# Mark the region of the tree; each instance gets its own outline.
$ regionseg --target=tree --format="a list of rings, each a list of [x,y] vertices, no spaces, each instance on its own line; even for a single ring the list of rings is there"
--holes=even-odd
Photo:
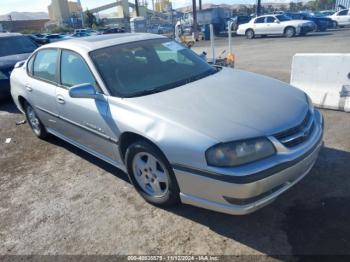
[[[295,2],[290,2],[289,7],[290,11],[297,11],[297,7]]]
[[[324,10],[333,9],[335,6],[336,0],[315,0],[307,3],[307,5],[310,9],[315,10]]]
[[[93,24],[97,24],[97,20],[94,14],[88,10],[85,12],[84,19],[85,25],[90,28],[91,28]]]
[[[296,7],[298,11],[302,11],[304,8],[303,2],[298,2]]]

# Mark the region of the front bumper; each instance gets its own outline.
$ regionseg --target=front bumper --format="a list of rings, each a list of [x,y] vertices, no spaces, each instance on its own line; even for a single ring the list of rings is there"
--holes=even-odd
[[[316,30],[316,25],[314,24],[315,25],[310,26],[312,25],[308,26],[310,25],[300,27],[300,33],[298,34],[306,34],[310,32],[312,32]]]
[[[317,159],[320,150],[323,144],[322,138],[323,136],[323,120],[321,114],[319,114],[320,121],[312,137],[309,142],[310,146],[302,155],[290,162],[291,164],[282,169],[276,169],[276,172],[270,175],[255,179],[252,181],[248,179],[246,182],[232,182],[227,179],[215,179],[215,175],[211,176],[205,175],[203,171],[196,171],[174,166],[174,171],[181,191],[180,195],[182,202],[188,204],[216,211],[236,215],[244,215],[255,211],[265,206],[273,201],[278,196],[287,190],[303,178],[310,171]],[[226,175],[225,177],[234,178],[236,177]]]

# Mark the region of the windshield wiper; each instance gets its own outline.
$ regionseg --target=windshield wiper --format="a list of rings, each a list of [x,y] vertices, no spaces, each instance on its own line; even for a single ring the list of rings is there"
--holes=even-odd
[[[125,98],[130,98],[134,97],[145,96],[151,94],[157,93],[163,91],[161,88],[154,88],[152,89],[144,90],[137,92],[134,93],[130,95],[125,96]]]

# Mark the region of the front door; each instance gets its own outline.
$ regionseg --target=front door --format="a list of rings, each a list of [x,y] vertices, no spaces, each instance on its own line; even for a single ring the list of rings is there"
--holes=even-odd
[[[277,19],[273,16],[267,16],[265,21],[268,29],[269,34],[282,34],[283,32],[283,27]]]
[[[117,139],[119,135],[119,131],[111,117],[109,109],[107,97],[100,93],[96,99],[86,98],[73,98],[69,96],[69,88],[75,85],[89,83],[96,87],[97,92],[99,89],[97,83],[84,59],[78,54],[74,52],[66,50],[62,50],[61,54],[60,81],[60,86],[56,90],[56,103],[58,106],[59,115],[62,122],[61,128],[59,132],[74,143],[79,143],[79,146],[87,147],[86,149],[110,162],[116,161],[117,143]]]

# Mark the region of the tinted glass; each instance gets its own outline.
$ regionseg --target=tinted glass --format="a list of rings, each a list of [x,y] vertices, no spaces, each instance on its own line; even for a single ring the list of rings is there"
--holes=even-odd
[[[278,15],[276,16],[279,21],[287,21],[291,20],[288,16],[284,15]]]
[[[265,19],[265,17],[260,17],[261,18],[257,18],[255,21],[255,23],[264,23]]]
[[[348,10],[342,10],[344,11],[340,11],[338,14],[338,16],[344,16],[348,14]]]
[[[267,16],[266,22],[269,23],[273,23],[275,20],[275,18],[270,16],[268,18]]]
[[[55,76],[57,64],[57,59],[58,51],[54,49],[48,49],[40,51],[39,51],[36,56],[34,63],[34,66],[33,75],[44,80],[49,80],[47,81],[55,82],[56,79]]]
[[[159,92],[191,82],[207,76],[218,71],[208,64],[196,54],[187,48],[179,44],[168,39],[156,39],[136,42],[104,48],[90,53],[92,59],[113,96],[129,97],[145,95],[150,93]]]
[[[92,74],[87,65],[81,56],[73,52],[69,51],[62,51],[61,62],[61,83],[66,86],[70,87],[75,85],[88,83],[94,85],[96,88],[96,83],[94,78]]]
[[[13,36],[9,37],[0,37],[0,57],[5,56],[15,55],[16,54],[31,53],[38,47],[37,44],[32,41],[29,37],[23,36]]]

